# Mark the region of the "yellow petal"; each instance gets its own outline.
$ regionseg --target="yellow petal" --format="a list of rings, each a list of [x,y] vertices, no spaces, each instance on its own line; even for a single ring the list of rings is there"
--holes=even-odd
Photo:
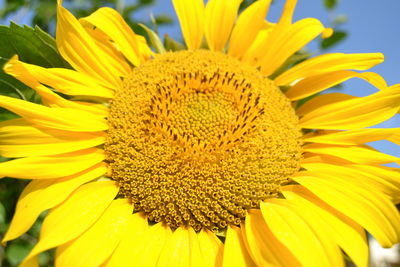
[[[224,267],[236,266],[237,267],[247,267],[256,266],[256,265],[251,258],[244,242],[244,238],[242,234],[241,229],[235,226],[229,226],[227,230],[226,238],[224,247],[223,266]]]
[[[196,235],[192,228],[188,228],[178,227],[173,233],[171,237],[167,240],[161,253],[158,261],[156,266],[162,267],[166,267],[170,266],[173,267],[200,266],[204,266],[202,257]]]
[[[253,66],[259,66],[260,56],[260,51],[264,51],[265,49],[265,41],[274,29],[276,26],[275,24],[265,21],[264,26],[258,33],[256,37],[249,48],[245,51],[244,52],[244,58],[242,58],[242,61],[247,63]]]
[[[214,255],[210,255],[209,247],[207,247],[204,249],[201,248],[202,243],[200,241],[199,235],[191,228],[188,229],[189,241],[190,252],[189,259],[189,266],[198,267],[208,266],[211,267],[215,266],[215,263],[219,257]],[[212,258],[210,258],[206,259],[207,256],[212,256]],[[208,252],[204,255],[203,252]]]
[[[385,81],[381,76],[377,74],[372,72],[360,73],[352,71],[341,70],[339,71],[331,72],[313,76],[305,78],[296,84],[292,87],[286,92],[286,96],[292,101],[302,99],[312,95],[320,92],[324,90],[335,86],[349,79],[354,78],[360,78],[365,80],[381,90],[387,89],[387,85]]]
[[[322,107],[333,104],[339,103],[343,101],[354,99],[357,99],[357,97],[341,93],[327,93],[329,94],[325,94],[319,95],[311,99],[304,104],[302,105],[297,109],[296,110],[296,114],[300,117],[302,117],[307,114]]]
[[[304,136],[303,141],[311,143],[316,143],[338,145],[359,145],[370,142],[381,140],[388,139],[397,133],[400,132],[400,128],[369,128],[367,129],[360,129],[345,131],[337,131],[330,133],[320,133],[312,134]]]
[[[280,19],[279,24],[287,25],[292,23],[294,11],[297,3],[297,0],[286,0],[285,6]]]
[[[335,53],[330,54],[325,54],[307,60],[293,67],[279,76],[274,80],[278,86],[290,84],[295,81],[308,77],[325,73],[342,70],[365,70],[383,62],[384,56],[380,53],[351,54]]]
[[[34,256],[36,257],[33,257],[28,260],[23,261],[20,265],[17,266],[20,267],[39,267],[39,256]]]
[[[129,219],[127,229],[120,242],[110,258],[105,264],[105,266],[110,267],[117,267],[124,266],[128,262],[132,262],[132,252],[138,244],[138,237],[148,230],[148,225],[147,218],[141,213],[134,213]]]
[[[330,38],[333,34],[334,32],[333,28],[325,28],[324,32],[323,32],[321,37],[324,39]]]
[[[42,104],[50,107],[75,109],[89,112],[95,115],[98,115],[104,117],[108,114],[107,110],[101,114],[100,113],[102,110],[89,105],[83,105],[79,102],[73,101],[68,100],[62,97],[55,93],[45,86],[41,84],[35,76],[31,73],[27,67],[27,65],[19,61],[17,56],[15,56],[7,62],[4,68],[5,71],[36,91],[40,95]]]
[[[400,145],[400,133],[398,130],[398,133],[391,136],[387,138],[387,140],[392,142],[398,145]]]
[[[67,10],[61,6],[61,1],[58,0],[56,39],[58,49],[63,57],[65,59],[78,71],[94,78],[103,85],[111,89],[119,88],[121,84],[121,78],[128,74],[129,70],[120,62],[107,53],[97,45],[92,38],[74,16]]]
[[[386,194],[390,196],[395,204],[400,203],[400,192],[399,194],[400,186],[400,173],[397,168],[389,168],[381,166],[354,165],[351,167],[361,171],[371,177],[386,185]]]
[[[137,40],[138,38],[139,45],[139,49],[142,55],[144,56],[145,60],[147,60],[154,56],[155,54],[148,45],[145,37],[140,35],[136,35]]]
[[[267,224],[278,240],[284,244],[294,255],[299,261],[302,266],[344,266],[343,258],[339,249],[333,241],[325,227],[317,222],[318,217],[312,214],[310,210],[304,208],[289,200],[279,199],[269,199],[265,202],[260,204],[260,208]]]
[[[250,49],[246,53],[243,60],[250,64],[257,66],[261,66],[261,72],[265,75],[271,75],[280,66],[293,54],[300,49],[317,36],[324,31],[324,28],[318,20],[311,18],[304,19],[293,24],[292,23],[293,14],[297,1],[298,0],[287,0],[280,21],[272,29],[268,34],[264,34],[262,40],[260,34],[257,38],[257,43],[252,45]]]
[[[92,78],[91,76],[68,69],[56,68],[45,68],[38,66],[21,62],[17,57],[14,57],[4,65],[4,71],[9,74],[22,81],[27,78],[26,77],[27,72],[34,77],[37,81],[50,87],[62,93],[69,95],[83,95],[107,98],[113,98],[113,91],[99,84],[96,79]],[[24,68],[26,71],[22,72]]]
[[[245,242],[247,247],[254,262],[259,266],[287,266],[289,267],[300,266],[300,264],[287,248],[278,240],[272,231],[265,222],[261,213],[259,210],[250,210],[248,215],[246,217],[244,230],[242,227],[242,233],[245,233]]]
[[[311,219],[312,221],[316,216],[316,222],[320,224],[322,228],[326,228],[328,232],[324,233],[331,236],[335,241],[346,253],[354,262],[358,266],[368,266],[368,255],[369,251],[365,232],[360,226],[348,218],[339,213],[329,206],[317,198],[310,192],[303,187],[298,185],[291,186],[282,187],[282,192],[285,197],[298,205],[303,210],[307,210],[312,214]]]
[[[108,117],[109,113],[108,103],[109,102],[98,99],[93,99],[93,97],[86,98],[85,96],[81,97],[78,96],[69,102],[73,102],[75,104],[79,104],[79,107],[75,107],[91,113],[98,116],[100,118],[104,118]],[[85,102],[88,101],[99,101],[99,103],[93,102]],[[81,101],[77,100],[74,99],[81,99]]]
[[[3,243],[16,238],[20,236],[30,228],[42,212],[57,205],[66,199],[76,188],[85,183],[101,176],[107,172],[107,168],[103,165],[97,165],[89,170],[67,177],[56,179],[34,180],[27,185],[23,191],[17,203],[16,210],[13,218],[10,224],[9,228],[2,241]]]
[[[72,152],[89,148],[97,146],[104,143],[104,137],[100,136],[101,137],[94,137],[93,139],[80,141],[74,141],[59,143],[45,144],[9,145],[0,145],[0,155],[11,158],[22,157],[44,156],[48,156],[55,155]],[[33,138],[32,141],[36,141]]]
[[[71,131],[85,131],[89,132],[102,131],[108,128],[106,121],[99,116],[94,115],[85,111],[67,108],[51,108],[41,105],[10,97],[0,96],[0,106],[13,112],[23,117],[28,121],[39,125],[45,127]]]
[[[354,163],[367,165],[372,164],[382,164],[394,162],[400,162],[399,158],[364,147],[358,146],[333,146],[322,144],[312,144],[304,146],[304,152],[310,152],[315,154],[319,154],[332,156],[344,159]]]
[[[113,200],[119,191],[114,181],[101,181],[99,182],[92,182],[81,186],[62,203],[50,211],[50,212],[43,222],[39,241],[24,261],[27,262],[31,258],[48,249],[58,246],[76,238],[88,229],[103,213]]]
[[[67,132],[53,129],[37,127],[24,121],[23,119],[15,119],[0,123],[0,155],[5,157],[14,158],[32,156],[44,156],[62,154],[93,147],[104,143],[105,139],[105,134],[101,132],[97,133]]]
[[[326,203],[345,215],[352,219],[363,227],[377,239],[383,247],[389,247],[400,241],[400,217],[399,213],[393,204],[382,193],[373,191],[367,190],[360,186],[360,181],[357,182],[333,175],[328,177],[314,175],[310,176],[293,177],[294,180],[308,189]]]
[[[303,163],[302,167],[308,170],[307,174],[313,173],[317,173],[320,175],[329,176],[333,175],[342,177],[355,182],[355,183],[359,182],[361,187],[371,191],[381,192],[394,202],[400,199],[400,174],[380,167],[361,165],[354,165],[340,166],[332,164],[322,163]]]
[[[100,49],[117,61],[120,62],[121,66],[127,71],[125,72],[130,72],[132,68],[132,65],[128,62],[127,58],[123,55],[117,46],[114,41],[110,40],[110,37],[108,36],[102,31],[88,22],[82,21],[82,19],[79,20],[79,21],[89,35],[93,40],[98,48]]]
[[[63,267],[78,266],[98,266],[107,260],[120,241],[127,230],[129,220],[132,214],[132,206],[127,199],[118,199],[113,201],[101,216],[89,229],[76,239],[60,246],[57,250],[55,261],[57,266]]]
[[[194,0],[190,1],[184,0],[172,0],[176,13],[180,22],[181,27],[184,39],[186,43],[189,50],[195,50],[199,48],[201,44],[203,38],[204,30],[204,5],[203,0]]]
[[[217,237],[214,233],[208,230],[204,229],[202,229],[197,235],[197,237],[200,249],[203,256],[203,260],[204,266],[221,266],[222,260],[222,254],[224,250],[224,245]]]
[[[205,36],[209,46],[210,50],[215,51],[220,51],[225,48],[226,43],[228,40],[232,30],[237,14],[240,5],[243,0],[232,0],[228,1],[224,0],[210,0],[207,4],[205,11]]]
[[[0,163],[0,177],[10,177],[22,179],[47,179],[58,178],[76,174],[80,172],[88,169],[104,160],[104,150],[92,148],[84,150],[60,155],[51,156],[31,157],[12,160]]]
[[[396,89],[389,89],[364,97],[355,98],[325,105],[311,111],[303,116],[300,121],[300,126],[304,128],[329,129],[354,129],[367,127],[375,125],[388,119],[395,115],[399,109],[398,103],[400,102],[400,88]]]
[[[252,43],[256,38],[259,32],[265,24],[264,20],[268,12],[271,0],[260,0],[255,2],[242,12],[238,18],[236,24],[233,29],[231,37],[229,43],[229,49],[228,53],[230,56],[239,57],[243,56]]]
[[[158,223],[158,224],[151,226],[144,234],[139,237],[139,239],[134,247],[132,247],[131,254],[131,258],[135,260],[135,266],[151,267],[155,267],[156,266],[162,250],[172,235],[172,231],[169,227],[162,224],[163,223]]]
[[[346,159],[336,158],[336,157],[319,154],[308,153],[304,153],[304,157],[301,161],[300,164],[313,163],[327,163],[339,165],[352,165],[355,163],[345,160]]]
[[[264,42],[263,51],[256,51],[256,56],[260,57],[261,72],[265,75],[268,76],[275,72],[287,59],[323,32],[324,27],[319,20],[312,18],[306,18],[295,23],[284,27],[278,24]]]
[[[106,7],[98,9],[98,10],[87,17],[80,19],[80,22],[84,25],[87,23],[92,25],[103,32],[114,42],[117,47],[123,54],[133,65],[137,66],[144,62],[144,58],[141,54],[139,48],[139,41],[136,35],[133,31],[127,24],[122,17],[116,10]]]

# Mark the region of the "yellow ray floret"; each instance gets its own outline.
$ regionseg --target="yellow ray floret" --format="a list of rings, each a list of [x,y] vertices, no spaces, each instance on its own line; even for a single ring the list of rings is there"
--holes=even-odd
[[[39,241],[24,261],[23,264],[29,265],[30,261],[34,261],[36,255],[43,251],[66,243],[78,237],[93,225],[102,215],[105,210],[109,207],[117,193],[118,189],[113,181],[101,181],[86,184],[77,189],[75,192],[60,205],[51,210],[51,211],[44,221],[42,227]],[[129,214],[130,206],[120,203],[116,206],[120,207]],[[71,258],[70,261],[77,260],[77,258]]]
[[[210,0],[207,4],[205,11],[205,36],[210,50],[215,51],[221,51],[225,46],[228,40],[231,33],[232,28],[234,24],[238,10],[242,0],[233,0],[229,1],[221,0]]]
[[[38,66],[21,62],[17,57],[14,57],[4,65],[4,71],[9,74],[22,81],[27,78],[27,74],[35,78],[35,80],[43,84],[51,87],[59,92],[69,95],[88,96],[104,98],[113,98],[113,90],[103,86],[95,79],[91,76],[73,70],[60,68],[45,68]]]
[[[157,223],[144,232],[144,234],[139,236],[135,245],[131,249],[131,257],[135,258],[135,261],[138,266],[156,266],[162,250],[168,241],[172,236],[172,230],[168,227],[162,223]]]
[[[362,164],[384,164],[394,162],[400,162],[399,158],[374,150],[366,146],[340,146],[320,144],[311,144],[304,146],[304,152],[310,152],[315,154],[332,156],[341,158],[353,163]]]
[[[251,210],[245,220],[245,225],[241,225],[242,231],[245,237],[246,246],[252,258],[255,262],[257,266],[288,266],[286,267],[295,266],[293,267],[301,266],[300,262],[295,257],[289,250],[289,249],[280,242],[272,231],[272,230],[266,223],[260,210]]]
[[[326,54],[305,60],[305,61],[293,67],[276,78],[275,81],[277,85],[288,85],[301,79],[315,75],[341,70],[366,70],[374,66],[383,62],[384,56],[380,53],[351,54],[335,53],[330,54]]]
[[[147,220],[144,215],[145,214],[139,213],[134,213],[129,219],[127,229],[117,247],[112,254],[108,261],[104,264],[108,267],[118,267],[122,266],[133,259],[131,257],[132,250],[133,252],[134,247],[138,245],[138,237],[148,230],[148,224]]]
[[[327,104],[304,114],[300,121],[300,125],[304,128],[329,129],[354,129],[373,126],[390,118],[396,114],[398,110],[398,104],[400,100],[400,88],[398,89],[389,89],[364,97],[354,98]],[[328,97],[326,94],[324,97]],[[315,98],[314,101],[318,101]]]
[[[305,98],[309,96],[320,92],[329,88],[331,88],[349,79],[356,78],[360,78],[367,81],[373,85],[377,88],[381,90],[387,89],[388,86],[383,78],[379,75],[375,73],[371,72],[357,73],[359,72],[344,70],[337,71],[311,76],[300,81],[293,86],[286,92],[286,96],[293,101]]]
[[[85,24],[87,23],[95,27],[103,32],[114,42],[117,47],[123,54],[133,65],[138,66],[145,60],[140,50],[140,46],[138,37],[127,24],[122,17],[116,10],[110,8],[104,7],[106,8],[101,8],[89,16],[84,18],[80,19],[81,23]]]
[[[10,97],[0,96],[0,106],[9,110],[25,118],[29,122],[31,122],[40,126],[62,130],[81,132],[96,132],[106,130],[108,127],[105,121],[100,117],[86,111],[69,108],[51,108]]]
[[[102,263],[109,257],[120,241],[128,226],[129,226],[128,222],[132,212],[132,207],[126,199],[118,199],[111,202],[111,203],[97,221],[85,232],[76,239],[58,247],[56,253],[56,265],[61,267],[78,266],[86,266],[90,265],[94,266],[98,266]]]
[[[357,266],[368,266],[368,248],[365,231],[357,224],[348,218],[339,213],[323,202],[310,192],[303,187],[294,185],[295,186],[286,186],[281,189],[286,199],[296,203],[303,211],[309,211],[313,216],[318,216],[318,220],[321,225],[325,225],[337,244],[347,253]]]
[[[311,18],[305,18],[283,29],[279,29],[279,23],[271,32],[264,41],[262,47],[269,46],[269,49],[263,53],[261,51],[255,51],[256,55],[245,55],[251,58],[262,55],[257,65],[261,65],[261,71],[264,75],[268,76],[274,73],[274,71],[280,67],[287,59],[323,32],[324,27],[319,20]]]
[[[228,54],[235,57],[239,57],[243,56],[257,36],[259,32],[265,24],[265,18],[269,8],[271,0],[260,0],[255,2],[241,13],[233,29],[231,37],[230,37]]]
[[[237,266],[238,267],[254,267],[256,266],[248,252],[245,242],[244,237],[240,228],[235,226],[232,226],[227,228],[226,239],[224,245],[224,250],[223,267]]]
[[[345,131],[329,131],[306,134],[303,138],[304,142],[336,145],[361,145],[365,143],[381,140],[387,140],[391,138],[400,132],[400,128],[370,128],[366,129],[360,129]]]
[[[183,0],[172,0],[175,9],[181,25],[182,33],[186,43],[189,50],[194,50],[199,48],[201,44],[203,38],[204,32],[204,16],[205,10],[203,0],[195,0],[191,1]]]
[[[57,20],[58,18],[56,34],[57,47],[64,59],[65,59],[78,71],[89,75],[96,78],[98,80],[105,86],[109,88],[116,88],[120,86],[121,82],[120,77],[126,75],[130,70],[129,64],[127,62],[121,61],[102,50],[89,35],[78,21],[71,13],[61,6],[61,1],[59,0],[57,11]]]
[[[104,150],[93,148],[88,149],[59,155],[49,156],[28,157],[0,163],[0,178],[7,177],[12,177],[22,179],[47,179],[58,178],[78,173],[91,167],[104,160]]]
[[[83,184],[97,178],[106,173],[106,166],[102,164],[98,164],[92,168],[73,175],[57,179],[44,179],[31,181],[22,193],[17,204],[15,213],[8,230],[2,241],[3,243],[16,238],[20,236],[28,230],[43,211],[54,207],[62,202],[76,189]]]
[[[324,224],[319,221],[317,216],[312,216],[308,210],[304,210],[296,203],[289,200],[277,199],[271,199],[260,205],[263,216],[266,222],[278,240],[284,244],[296,257],[302,266],[344,266],[344,261],[339,249],[332,240]]]
[[[340,166],[332,164],[326,163],[304,163],[303,167],[309,171],[316,172],[322,175],[333,175],[346,177],[346,179],[350,179],[356,182],[359,181],[359,177],[362,177],[364,183],[360,186],[369,190],[374,191],[376,190],[382,193],[389,199],[394,202],[397,202],[400,197],[400,180],[396,179],[399,175],[395,172],[388,170],[383,169],[379,167],[360,165],[355,165],[355,164]]]
[[[0,123],[0,154],[6,157],[13,158],[33,156],[45,156],[61,154],[80,150],[97,146],[103,144],[105,140],[105,134],[101,132],[97,133],[81,132],[71,132],[41,127],[29,123],[22,119],[16,119],[3,122]]]
[[[400,217],[395,207],[382,193],[375,191],[372,195],[370,191],[359,186],[359,181],[355,182],[344,177],[340,177],[333,175],[321,175],[310,173],[310,176],[305,172],[303,176],[295,177],[294,180],[311,191],[328,204],[357,222],[377,239],[383,247],[389,247],[400,241],[400,229],[397,227],[400,223]]]

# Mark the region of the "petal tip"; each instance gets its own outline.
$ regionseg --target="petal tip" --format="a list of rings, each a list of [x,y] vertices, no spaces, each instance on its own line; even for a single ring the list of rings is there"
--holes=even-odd
[[[322,34],[322,38],[325,39],[329,38],[333,35],[334,31],[333,28],[332,28],[328,27],[330,28],[325,28]]]

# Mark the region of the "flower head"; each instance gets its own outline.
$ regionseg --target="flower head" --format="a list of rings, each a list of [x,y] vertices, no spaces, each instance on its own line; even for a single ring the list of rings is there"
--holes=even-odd
[[[282,72],[276,72],[294,53],[318,36],[331,34],[317,19],[308,18],[292,23],[296,0],[288,0],[278,23],[264,21],[271,1],[258,0],[237,17],[240,1],[209,0],[205,7],[202,0],[173,0],[188,50],[156,54],[149,48],[144,38],[135,34],[114,9],[102,8],[89,16],[78,20],[58,2],[57,49],[73,69],[45,68],[25,63],[14,57],[4,66],[6,72],[32,88],[42,97],[43,106],[0,95],[0,106],[19,114],[21,118],[0,123],[0,155],[16,159],[0,164],[0,176],[33,180],[23,192],[4,242],[17,238],[29,229],[42,211],[52,209],[43,222],[40,239],[22,265],[34,265],[40,252],[57,247],[55,266],[271,266],[344,266],[343,250],[358,266],[368,266],[368,252],[365,229],[387,248],[400,241],[400,216],[394,205],[400,200],[400,171],[382,165],[399,159],[372,149],[364,143],[385,139],[399,144],[398,129],[381,129],[369,128],[394,116],[399,110],[400,86],[389,87],[379,75],[371,72],[361,72],[383,61],[382,54],[329,54],[313,57]],[[350,78],[362,78],[380,90],[366,97],[354,97],[339,93],[322,94],[299,106],[298,101],[332,87]]]

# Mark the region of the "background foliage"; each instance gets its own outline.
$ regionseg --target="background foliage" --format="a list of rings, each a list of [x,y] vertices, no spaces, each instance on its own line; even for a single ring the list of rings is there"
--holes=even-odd
[[[0,20],[11,17],[26,16],[28,12],[33,12],[32,23],[33,27],[19,25],[12,23],[6,26],[0,24],[0,94],[22,99],[40,104],[40,97],[31,89],[12,77],[7,75],[2,71],[2,67],[9,58],[16,54],[25,62],[45,67],[55,67],[70,68],[69,64],[63,60],[58,52],[53,38],[55,26],[56,0],[5,0],[4,5],[0,12]],[[78,17],[87,16],[102,6],[109,6],[118,10],[136,33],[146,36],[152,44],[157,45],[150,32],[138,24],[143,24],[156,31],[157,27],[173,23],[170,15],[158,14],[146,21],[134,21],[132,14],[146,7],[151,7],[156,0],[139,0],[135,1],[113,0],[64,0],[64,5]],[[334,12],[338,0],[322,0],[329,13],[328,26],[334,28],[335,32],[330,38],[318,40],[319,44],[319,51],[301,50],[285,63],[285,68],[298,63],[314,54],[330,48],[346,38],[347,34],[342,28],[347,19],[344,15],[338,16]],[[17,266],[37,241],[41,223],[45,215],[44,212],[29,231],[20,238],[7,244],[6,248],[0,247],[0,266]],[[0,240],[4,234],[12,218],[17,200],[27,181],[5,178],[0,182]],[[52,255],[55,251],[50,251],[41,254],[40,259],[41,266],[53,266]],[[181,43],[165,36],[163,45],[173,50],[177,50],[183,47]],[[17,115],[0,108],[0,121],[16,118]],[[244,0],[240,8],[242,9],[251,4],[255,0]],[[0,162],[10,160],[0,156]]]

